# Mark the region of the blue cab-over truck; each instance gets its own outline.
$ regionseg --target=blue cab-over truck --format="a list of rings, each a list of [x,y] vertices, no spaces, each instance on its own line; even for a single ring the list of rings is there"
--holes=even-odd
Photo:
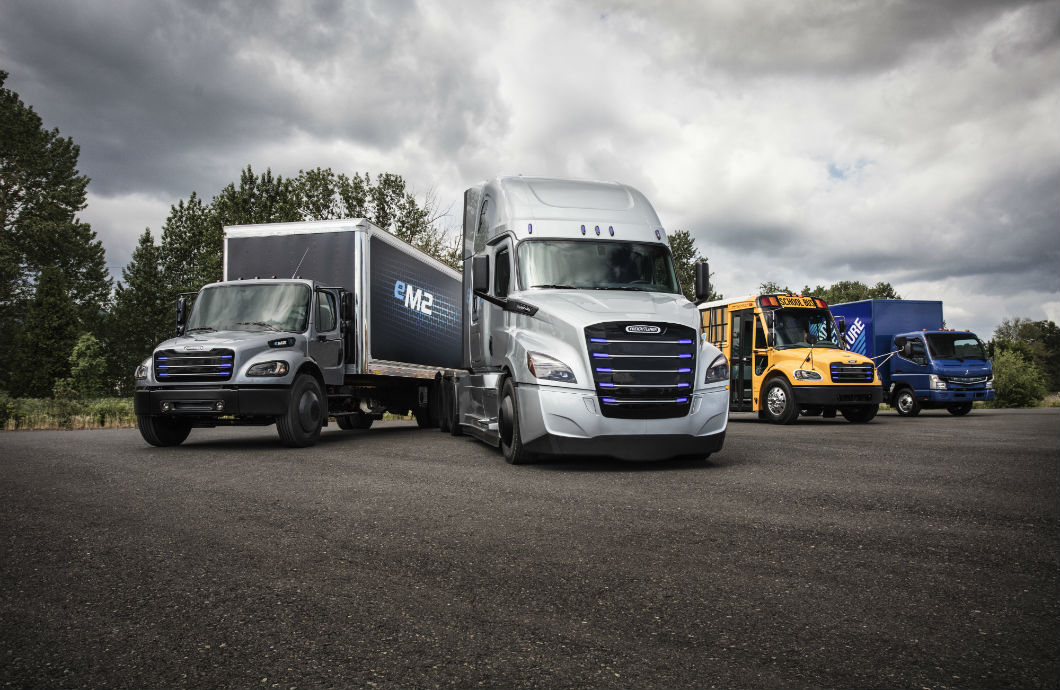
[[[874,359],[884,392],[884,401],[892,405],[901,416],[916,416],[923,409],[945,409],[953,415],[961,416],[971,411],[975,402],[994,401],[993,370],[984,345],[974,333],[944,328],[942,301],[871,299],[831,305],[831,311],[840,329],[845,331],[847,349]]]

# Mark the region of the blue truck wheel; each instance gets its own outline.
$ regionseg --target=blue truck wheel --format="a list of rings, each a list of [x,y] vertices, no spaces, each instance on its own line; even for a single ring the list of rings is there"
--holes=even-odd
[[[893,405],[900,416],[913,417],[919,414],[921,407],[912,389],[905,387],[898,390],[895,394],[893,400]]]

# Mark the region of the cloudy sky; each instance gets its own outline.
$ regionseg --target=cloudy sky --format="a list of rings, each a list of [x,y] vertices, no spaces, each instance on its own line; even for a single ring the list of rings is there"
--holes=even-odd
[[[502,173],[626,181],[648,195],[668,229],[691,231],[726,297],[750,294],[765,280],[798,287],[849,280],[890,282],[907,299],[943,299],[948,325],[990,335],[1004,316],[1060,321],[1060,1],[910,0],[730,0],[469,2],[461,0],[238,1],[188,0],[0,0],[0,68],[10,73],[7,86],[81,148],[80,169],[92,179],[84,218],[104,242],[112,272],[118,275],[145,226],[158,234],[172,204],[194,191],[209,199],[248,165],[290,177],[318,165],[340,172],[401,173],[419,197],[433,190],[442,205],[459,209],[464,187]]]

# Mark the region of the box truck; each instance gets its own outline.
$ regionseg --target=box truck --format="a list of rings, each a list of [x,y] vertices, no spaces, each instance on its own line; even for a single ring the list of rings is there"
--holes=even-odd
[[[461,365],[461,278],[457,272],[365,220],[347,220],[232,226],[224,228],[224,281],[203,286],[191,305],[182,296],[177,307],[178,336],[160,344],[136,370],[135,410],[142,436],[151,445],[168,446],[183,443],[192,428],[225,425],[276,425],[282,443],[294,447],[312,446],[331,416],[342,429],[367,428],[386,411],[413,414],[420,426],[432,426],[438,414],[434,380]]]
[[[469,188],[464,195],[462,373],[444,375],[441,424],[455,434],[466,433],[500,448],[508,463],[521,464],[546,455],[599,455],[631,460],[651,460],[682,456],[705,457],[722,448],[727,423],[729,364],[717,347],[700,339],[698,309],[682,294],[664,229],[649,201],[634,188],[618,183],[521,177],[500,177]],[[707,295],[707,267],[697,266],[696,293]]]
[[[943,408],[953,415],[964,415],[971,411],[974,402],[994,401],[993,370],[984,345],[974,333],[944,328],[942,301],[871,299],[831,305],[833,316],[844,325],[846,346],[849,350],[868,356],[876,362],[886,399],[901,416],[916,416],[923,409]]]

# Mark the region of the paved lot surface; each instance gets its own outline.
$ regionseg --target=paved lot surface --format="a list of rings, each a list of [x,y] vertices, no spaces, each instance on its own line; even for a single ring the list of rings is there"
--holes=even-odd
[[[588,459],[512,468],[484,444],[400,423],[383,424],[363,433],[327,429],[316,449],[293,451],[277,446],[274,429],[197,430],[179,449],[151,449],[131,430],[0,433],[0,687],[475,687],[607,688],[760,687],[1054,688],[1060,685],[1060,409],[976,412],[962,419],[934,411],[910,420],[883,413],[869,426],[812,418],[782,429],[736,414],[724,450],[707,461],[633,464]]]

